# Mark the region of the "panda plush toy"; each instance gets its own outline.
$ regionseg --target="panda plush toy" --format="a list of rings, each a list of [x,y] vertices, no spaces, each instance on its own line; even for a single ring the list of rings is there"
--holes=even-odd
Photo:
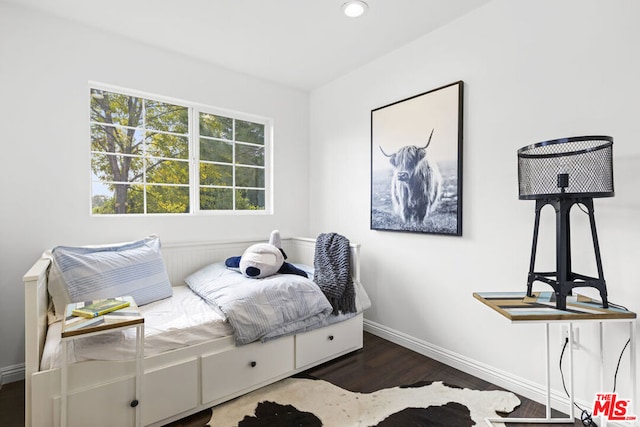
[[[286,255],[281,247],[281,242],[280,235],[278,230],[273,230],[268,243],[263,243],[255,244],[247,248],[242,255],[228,258],[225,262],[226,267],[239,272],[249,278],[258,279],[278,274],[296,274],[304,277],[308,277],[306,273],[302,270],[285,261]]]

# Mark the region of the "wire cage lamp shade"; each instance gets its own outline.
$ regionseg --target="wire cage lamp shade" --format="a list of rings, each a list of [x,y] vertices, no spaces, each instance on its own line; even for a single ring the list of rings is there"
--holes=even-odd
[[[542,142],[526,146],[518,150],[518,179],[520,200],[536,200],[533,240],[527,286],[527,296],[533,296],[532,289],[535,280],[551,285],[555,292],[556,307],[561,310],[566,310],[566,297],[572,294],[572,289],[579,287],[593,287],[599,291],[604,309],[608,307],[607,289],[604,277],[594,217],[593,198],[614,196],[612,151],[613,138],[606,136],[580,136]],[[598,275],[598,278],[572,272],[571,265],[570,211],[576,204],[582,205],[589,218]],[[550,205],[554,208],[556,216],[556,272],[534,272],[541,210],[545,205]]]
[[[581,136],[541,142],[524,147],[518,150],[518,167],[519,199],[567,198],[588,197],[610,197],[614,195],[612,152],[613,138],[609,136]]]

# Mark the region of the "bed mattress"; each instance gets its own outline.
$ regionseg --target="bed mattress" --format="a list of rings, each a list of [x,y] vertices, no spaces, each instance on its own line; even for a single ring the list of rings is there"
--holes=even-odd
[[[144,353],[146,357],[228,336],[233,336],[234,332],[221,310],[212,306],[196,294],[187,286],[173,286],[173,297],[138,307],[145,320],[145,332]],[[98,335],[71,340],[68,346],[68,363],[73,363],[90,360],[123,360],[135,358],[135,350],[136,332],[135,327]],[[62,363],[61,340],[61,320],[49,325],[41,363],[40,370],[46,370],[60,367]],[[369,308],[371,303],[365,290],[359,282],[354,282],[357,313],[330,315],[322,321],[308,328],[295,332],[303,332],[346,320]]]

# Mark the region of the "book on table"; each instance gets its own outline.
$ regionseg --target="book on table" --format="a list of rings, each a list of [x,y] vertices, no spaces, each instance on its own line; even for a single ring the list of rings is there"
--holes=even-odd
[[[91,318],[97,317],[130,306],[130,302],[125,300],[113,298],[98,300],[82,307],[78,307],[72,310],[72,315],[80,317]]]
[[[93,304],[105,301],[104,299],[98,299],[90,301],[71,303],[66,306],[65,313],[65,318],[62,325],[62,330],[61,334],[62,338],[68,338],[105,331],[113,329],[129,327],[144,324],[144,318],[139,311],[134,299],[130,296],[121,296],[108,299],[112,301],[115,300],[126,305],[116,310],[102,314],[98,313],[97,317],[90,317],[78,316],[73,313],[74,310],[83,309]]]

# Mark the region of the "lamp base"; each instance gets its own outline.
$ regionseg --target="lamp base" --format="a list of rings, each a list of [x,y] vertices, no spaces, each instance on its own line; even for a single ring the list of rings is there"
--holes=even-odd
[[[606,285],[605,281],[600,279],[582,275],[577,273],[571,273],[571,280],[567,281],[558,281],[556,272],[534,272],[529,274],[527,286],[527,296],[533,296],[533,281],[540,281],[549,285],[554,289],[556,300],[556,308],[560,310],[566,310],[566,297],[572,295],[572,289],[579,287],[594,287],[599,291],[603,308],[608,308],[608,301]]]
[[[604,278],[593,210],[593,198],[559,198],[557,199],[542,199],[536,200],[536,204],[533,243],[527,285],[527,295],[532,296],[533,281],[540,281],[549,285],[554,289],[556,298],[556,307],[560,310],[566,310],[566,297],[571,295],[574,288],[581,287],[593,287],[598,289],[602,300],[603,308],[608,308],[607,290]],[[583,204],[589,216],[592,238],[599,278],[582,275],[571,271],[570,224],[570,209],[575,204]],[[534,272],[541,209],[548,204],[552,205],[556,213],[556,272]]]

